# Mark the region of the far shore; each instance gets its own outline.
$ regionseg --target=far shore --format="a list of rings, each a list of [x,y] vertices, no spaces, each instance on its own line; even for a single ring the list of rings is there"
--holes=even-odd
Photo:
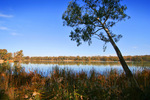
[[[31,60],[33,61],[28,60],[25,60],[21,62],[120,62],[118,61],[98,61],[94,60],[90,61],[80,61],[66,60],[59,61],[51,60]],[[4,61],[5,60],[0,60],[0,64],[6,62],[10,63],[15,62],[14,60],[10,60]],[[125,61],[128,62],[134,62],[132,61]]]
[[[15,62],[13,60],[9,60],[5,61],[4,60],[0,60],[0,63],[9,62]]]

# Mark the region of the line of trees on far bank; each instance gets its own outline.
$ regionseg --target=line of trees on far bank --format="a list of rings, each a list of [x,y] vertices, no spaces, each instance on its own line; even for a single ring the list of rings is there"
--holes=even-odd
[[[24,61],[119,61],[118,57],[116,56],[65,56],[51,57],[46,56],[44,57],[33,57],[25,56],[23,57]],[[144,55],[140,56],[124,56],[124,59],[127,61],[150,61],[150,55]]]
[[[53,57],[55,56],[51,57],[53,56],[37,57],[23,56],[23,50],[18,51],[14,53],[11,53],[9,52],[5,49],[0,49],[0,60],[4,60],[5,61],[9,60],[18,61],[90,61],[88,62],[93,61],[119,61],[118,57],[116,56],[63,56]],[[127,61],[150,61],[150,55],[140,55],[136,56],[124,56],[124,59]]]

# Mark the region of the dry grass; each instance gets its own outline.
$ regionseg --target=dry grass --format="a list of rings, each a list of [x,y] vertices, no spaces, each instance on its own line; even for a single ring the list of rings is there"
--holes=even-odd
[[[14,100],[19,100],[23,99],[28,100],[50,100],[48,99],[55,100],[73,100],[71,99],[78,100],[112,100],[121,99],[126,100],[133,99],[140,100],[148,98],[150,98],[149,94],[150,92],[150,72],[149,70],[145,70],[141,72],[137,72],[135,73],[135,77],[139,84],[141,89],[144,91],[144,94],[139,93],[136,89],[135,90],[127,79],[124,73],[119,74],[117,70],[112,70],[108,72],[107,76],[99,74],[92,70],[89,76],[84,72],[74,73],[70,70],[66,71],[65,69],[60,70],[56,67],[53,71],[48,74],[51,76],[43,77],[42,72],[38,73],[37,71],[26,73],[24,69],[16,66],[13,68],[6,64],[4,64],[0,66],[0,99],[9,100],[7,99]]]

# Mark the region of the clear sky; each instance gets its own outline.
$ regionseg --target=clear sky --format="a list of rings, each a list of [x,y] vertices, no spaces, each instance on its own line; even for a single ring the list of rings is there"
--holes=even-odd
[[[88,43],[84,43],[77,48],[76,42],[70,40],[69,35],[71,30],[72,29],[66,26],[63,26],[62,15],[65,10],[66,10],[69,0],[0,0],[0,49],[6,49],[10,52],[15,52],[23,49],[24,56],[78,56],[76,55],[83,56],[95,56],[99,55],[104,56],[104,55],[108,56],[111,55],[115,56],[116,54],[114,50],[110,44],[111,43],[107,44],[107,48],[105,52],[103,52],[103,42],[98,40],[97,41],[94,37],[91,46],[88,45]],[[117,34],[122,34],[123,37],[117,44],[124,55],[150,55],[150,30],[149,32],[150,26],[150,0],[123,0],[122,4],[126,4],[128,8],[126,12],[132,18],[130,19],[119,23],[113,27],[112,31]]]

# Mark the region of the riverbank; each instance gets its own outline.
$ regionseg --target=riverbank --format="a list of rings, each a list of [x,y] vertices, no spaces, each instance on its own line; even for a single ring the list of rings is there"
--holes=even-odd
[[[8,62],[15,62],[13,60],[9,60],[5,61],[4,60],[0,60],[0,64],[6,62],[10,63]]]
[[[106,100],[115,99],[119,99],[142,100],[150,97],[149,92],[150,94],[150,71],[148,70],[144,70],[141,72],[137,71],[134,75],[140,87],[143,91],[144,95],[140,93],[135,89],[134,88],[128,79],[126,78],[125,73],[120,73],[119,75],[118,71],[114,70],[107,71],[107,76],[96,73],[94,70],[91,70],[90,75],[89,77],[86,72],[81,71],[81,72],[75,74],[70,70],[65,71],[67,70],[57,68],[57,67],[50,72],[49,73],[47,77],[43,77],[44,72],[30,71],[29,69],[29,73],[26,73],[25,70],[20,67],[13,67],[11,70],[9,66],[10,65],[4,64],[0,68],[0,99],[14,99],[18,100],[23,99],[46,100],[53,99],[51,100],[61,99],[68,100],[72,99],[77,100],[95,100],[108,99]]]
[[[3,63],[4,61],[5,60],[0,60],[0,63]]]

